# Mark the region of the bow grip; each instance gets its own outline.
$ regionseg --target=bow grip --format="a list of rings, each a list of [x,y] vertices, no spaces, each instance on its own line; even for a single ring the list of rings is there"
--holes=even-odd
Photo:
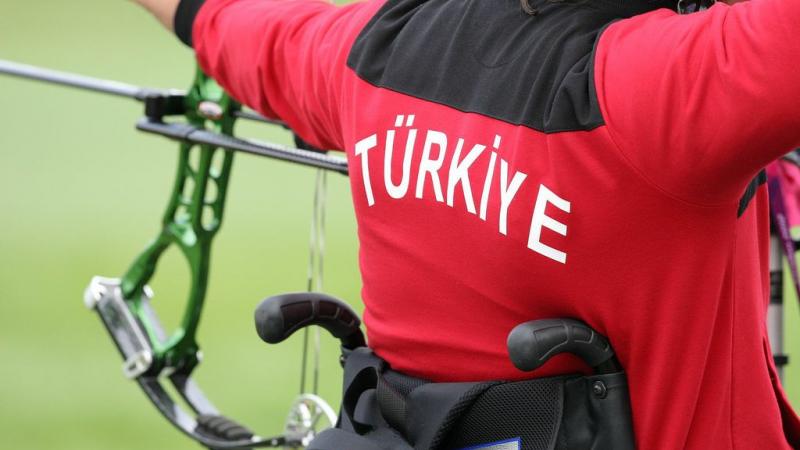
[[[620,371],[621,367],[615,357],[614,351],[606,338],[584,323],[573,319],[547,319],[526,322],[516,326],[508,336],[507,345],[510,359],[517,368],[524,371],[532,371],[542,366],[553,356],[563,353],[570,353],[579,357],[590,366],[594,368],[596,373],[611,373]]]
[[[317,325],[325,329],[341,341],[343,348],[352,349],[366,345],[364,337],[360,329],[360,320],[355,312],[344,302],[331,296],[322,293],[308,292],[297,292],[284,294],[268,297],[259,304],[255,311],[255,322],[256,330],[260,338],[268,343],[275,344],[282,342],[298,330],[310,325]]]

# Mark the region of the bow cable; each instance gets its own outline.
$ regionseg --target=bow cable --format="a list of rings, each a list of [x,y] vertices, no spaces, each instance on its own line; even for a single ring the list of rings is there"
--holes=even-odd
[[[327,189],[327,173],[323,170],[317,170],[310,231],[309,246],[309,258],[307,274],[307,292],[315,291],[320,293],[323,289],[323,264],[325,248],[325,224]],[[320,335],[319,327],[314,327],[314,342],[312,394],[318,394],[319,378]],[[306,385],[309,342],[309,328],[304,328],[300,393],[304,394]]]

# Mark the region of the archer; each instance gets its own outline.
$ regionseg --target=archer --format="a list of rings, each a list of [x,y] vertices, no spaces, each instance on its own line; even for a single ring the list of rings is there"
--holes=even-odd
[[[743,202],[745,191],[765,165],[800,144],[795,106],[800,98],[800,44],[793,34],[800,17],[800,3],[787,0],[755,0],[734,5],[643,0],[558,2],[378,0],[337,7],[320,1],[138,0],[196,51],[200,66],[240,101],[267,116],[283,119],[306,141],[317,147],[344,150],[356,175],[351,183],[359,229],[365,319],[371,351],[412,383],[530,379],[506,355],[506,334],[523,320],[563,316],[579,318],[609,337],[628,375],[636,447],[644,449],[790,448],[800,446],[800,422],[788,403],[772,363],[765,328],[767,253],[767,194],[762,185]],[[516,172],[527,175],[506,211],[507,235],[485,223],[500,220],[501,197],[487,197],[487,222],[476,220],[465,195],[442,207],[434,183],[423,184],[422,196],[395,197],[392,183],[374,183],[366,191],[364,180],[388,179],[386,172],[414,180],[431,175],[440,155],[383,146],[370,150],[370,156],[390,164],[364,166],[356,144],[409,110],[430,129],[471,142],[492,142],[495,135],[504,137],[493,163],[491,153],[479,153],[467,173],[475,186],[492,185],[492,164],[507,161],[506,187]],[[525,246],[540,184],[556,194],[545,208],[544,226],[555,232],[540,235],[540,243],[570,256],[561,265],[540,257]],[[410,439],[405,393],[395,380],[399,418],[382,407],[382,420],[367,425]],[[587,370],[577,358],[558,356],[537,371],[538,378]],[[535,448],[527,441],[498,440],[496,448]],[[509,409],[499,420],[506,424],[530,411]],[[451,182],[447,173],[436,171],[442,187]]]

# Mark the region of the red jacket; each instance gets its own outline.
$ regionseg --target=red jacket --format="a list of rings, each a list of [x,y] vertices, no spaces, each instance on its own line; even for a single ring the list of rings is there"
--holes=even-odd
[[[765,164],[800,144],[800,38],[800,1],[758,0],[684,16],[630,0],[541,3],[536,18],[521,13],[516,0],[374,0],[338,8],[322,1],[208,0],[194,22],[193,41],[201,66],[237,99],[264,114],[286,120],[301,137],[318,147],[343,149],[348,155],[359,236],[365,322],[371,347],[397,370],[439,381],[527,378],[508,359],[505,343],[508,332],[518,323],[539,318],[578,317],[609,337],[629,375],[637,447],[643,449],[783,449],[800,444],[800,422],[790,408],[775,373],[765,327],[768,298],[768,218],[766,189],[760,186],[752,198],[743,194]],[[585,369],[576,359],[558,356],[534,375],[543,376]]]

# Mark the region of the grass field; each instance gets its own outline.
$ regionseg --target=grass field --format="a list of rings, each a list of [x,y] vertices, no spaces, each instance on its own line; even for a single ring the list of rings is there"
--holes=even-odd
[[[0,447],[20,449],[191,449],[198,448],[165,423],[134,385],[121,376],[120,359],[97,318],[82,306],[82,290],[94,274],[118,276],[156,232],[172,181],[177,147],[172,141],[135,132],[133,125],[142,107],[131,101],[0,77],[0,224]],[[225,224],[216,241],[208,301],[199,337],[206,358],[197,377],[220,408],[266,435],[280,431],[287,407],[299,389],[299,339],[271,348],[260,342],[252,327],[252,309],[265,295],[304,289],[314,171],[241,154],[234,164]],[[0,5],[0,58],[158,87],[188,87],[194,70],[192,54],[130,2],[86,1],[81,2],[4,0]],[[326,290],[358,306],[357,242],[347,179],[337,175],[329,177],[328,255],[326,261]],[[187,274],[179,254],[168,254],[154,283],[156,306],[175,322],[185,294]],[[335,346],[325,341],[322,394],[335,400],[340,377]],[[258,126],[240,127],[241,134],[288,143],[287,134]]]
[[[133,384],[122,377],[119,358],[97,318],[82,306],[82,291],[93,275],[119,276],[156,231],[172,180],[176,145],[162,138],[138,134],[132,126],[141,113],[140,106],[130,101],[0,77],[0,292],[0,447],[10,449],[191,449],[198,448],[165,423]],[[221,409],[265,434],[278,432],[288,405],[298,389],[300,339],[272,348],[260,343],[252,328],[252,309],[264,295],[304,289],[313,175],[311,170],[240,154],[235,162],[225,224],[216,242],[208,302],[199,337],[206,358],[197,377]],[[158,87],[186,87],[193,73],[193,55],[133,4],[121,1],[1,0],[0,5],[0,58]],[[326,290],[360,307],[355,226],[346,177],[330,176]],[[169,254],[154,284],[157,306],[174,323],[184,299],[186,273],[178,254]],[[334,342],[325,340],[322,394],[331,399],[337,397],[339,376]],[[287,134],[248,124],[238,129],[243,135],[288,142]],[[800,405],[800,386],[797,372],[788,372],[791,396]],[[789,326],[791,343],[800,340],[795,319]],[[786,316],[800,317],[792,299]],[[800,361],[800,347],[789,348],[793,358]]]

